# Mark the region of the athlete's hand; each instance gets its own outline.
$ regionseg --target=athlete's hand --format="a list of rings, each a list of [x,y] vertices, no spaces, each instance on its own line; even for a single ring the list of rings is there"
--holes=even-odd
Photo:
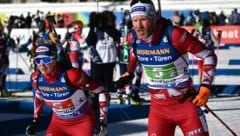
[[[39,122],[40,121],[36,118],[34,118],[30,124],[30,126],[29,124],[26,128],[26,132],[25,132],[27,136],[34,136],[36,134],[36,130],[38,126]]]
[[[134,78],[134,74],[132,73],[126,72],[119,78],[120,79],[114,82],[115,88],[120,88],[125,87],[123,86],[127,84]]]
[[[205,106],[206,102],[207,102],[210,95],[210,88],[203,86],[201,86],[199,91],[198,95],[195,95],[197,96],[193,99],[192,103],[197,106]]]

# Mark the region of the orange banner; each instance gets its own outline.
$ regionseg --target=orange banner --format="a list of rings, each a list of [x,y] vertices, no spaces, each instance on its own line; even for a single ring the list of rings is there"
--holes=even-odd
[[[227,25],[223,26],[211,26],[212,31],[213,31],[217,38],[218,31],[222,31],[220,46],[224,46],[226,44],[240,44],[240,26],[238,25]],[[191,32],[192,28],[193,29],[195,28],[192,26],[183,26],[183,28],[184,28],[190,32]]]

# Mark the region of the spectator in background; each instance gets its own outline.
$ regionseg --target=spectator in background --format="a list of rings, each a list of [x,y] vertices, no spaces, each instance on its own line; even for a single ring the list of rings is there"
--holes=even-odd
[[[1,97],[11,96],[11,93],[7,91],[6,84],[6,80],[8,72],[9,64],[9,53],[11,48],[16,46],[16,44],[14,40],[10,37],[10,32],[8,32],[8,34],[4,32],[4,27],[0,19],[0,91]]]
[[[93,15],[95,13],[91,13],[90,17],[90,30],[86,39],[88,46],[90,46],[91,50],[91,71],[90,73],[92,78],[100,82],[103,82],[104,86],[106,86],[107,87],[109,91],[114,91],[112,83],[113,79],[113,74],[116,63],[117,55],[117,47],[119,46],[120,42],[120,36],[119,32],[116,28],[115,21],[116,18],[112,11],[103,11],[103,12],[99,14]],[[97,26],[92,24],[96,24],[97,22]],[[92,16],[94,19],[91,18]]]
[[[217,12],[210,12],[210,24],[213,25],[218,25],[219,23],[218,17],[216,13]]]
[[[219,19],[218,25],[226,25],[226,20],[227,18],[223,11],[221,11],[221,12],[218,16],[218,21]]]
[[[184,25],[189,26],[196,24],[195,23],[195,21],[193,16],[193,12],[191,9],[188,14],[186,16],[184,21]]]
[[[240,23],[240,14],[238,12],[237,8],[234,8],[231,13],[229,17],[229,24],[234,25],[239,25]]]
[[[180,15],[181,21],[180,20],[180,25],[181,27],[184,23],[185,17],[183,11]]]
[[[199,9],[195,10],[192,12],[193,19],[194,17],[193,22],[194,20],[193,24],[195,24],[200,21],[201,17],[201,13]]]
[[[111,11],[105,11],[103,16],[103,12],[101,13],[91,12],[90,15],[89,25],[90,29],[87,36],[86,41],[86,42],[90,48],[91,62],[90,74],[92,78],[103,83],[106,87],[108,87],[109,91],[112,91],[112,85],[111,85],[113,77],[113,70],[115,66],[116,62],[117,52],[116,48],[116,43],[120,42],[120,38],[119,33],[115,27],[115,17]]]
[[[174,11],[174,13],[171,20],[172,20],[173,25],[178,26],[182,25],[181,22],[181,18],[178,11]]]
[[[27,28],[31,28],[32,24],[32,17],[30,12],[28,12],[26,17],[25,20],[25,27]]]
[[[57,19],[56,24],[57,22],[56,26],[59,28],[63,28],[65,26],[64,23],[63,15],[61,14],[57,14]]]
[[[25,25],[25,19],[23,15],[24,14],[21,14],[18,19],[18,23],[16,24],[18,24],[18,28],[25,28],[26,23]]]
[[[115,24],[115,20],[116,18],[112,11],[104,11],[100,13],[92,12],[90,13],[89,24],[90,29],[88,35],[86,39],[88,46],[90,46],[91,54],[91,65],[90,72],[91,78],[102,83],[105,87],[106,86],[108,90],[108,94],[114,91],[113,84],[113,74],[117,59],[117,48],[120,43],[120,36],[119,32],[116,28]],[[98,95],[98,94],[91,93],[90,95],[92,102],[96,109],[98,109],[98,99],[96,99]],[[108,100],[110,101],[110,94]]]
[[[34,19],[36,27],[39,28],[39,26],[43,17],[44,12],[43,12],[39,10],[38,9],[35,15],[34,14]]]

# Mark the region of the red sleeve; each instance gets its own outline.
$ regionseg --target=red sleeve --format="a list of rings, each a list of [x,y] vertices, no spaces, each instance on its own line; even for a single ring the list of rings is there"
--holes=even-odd
[[[91,79],[90,78],[85,72],[80,69],[77,69],[73,68],[69,70],[68,69],[67,74],[68,78],[72,85],[76,88],[86,87],[87,90],[90,91],[97,93],[100,93],[106,91],[105,89],[100,82],[95,81]]]
[[[130,49],[129,57],[129,61],[127,71],[131,73],[133,73],[135,70],[137,66],[138,62],[138,61],[133,51],[133,48]]]
[[[133,73],[134,72],[138,62],[137,58],[136,58],[133,50],[133,46],[131,45],[135,44],[132,42],[134,42],[132,38],[134,38],[132,36],[132,32],[130,32],[127,37],[127,41],[129,46],[130,46],[130,50],[129,57],[128,67],[127,71],[131,73]]]
[[[175,27],[172,32],[172,43],[175,48],[182,54],[186,54],[184,53],[189,52],[193,54],[196,54],[206,49],[208,49],[207,47],[202,44],[199,40],[192,36],[189,32],[184,29],[179,27]]]
[[[127,40],[128,45],[131,45],[132,43],[132,32],[131,32],[127,35],[126,39],[127,37],[126,41]]]
[[[45,102],[42,100],[38,98],[40,97],[35,96],[34,99],[34,111],[33,118],[40,118],[41,116],[41,114],[43,110]]]
[[[85,72],[80,69],[71,68],[73,69],[69,69],[67,72],[67,76],[72,85],[76,88],[80,88],[85,86],[88,81],[89,78]]]
[[[181,56],[189,52],[198,58],[203,60],[203,65],[204,63],[203,70],[202,79],[201,84],[212,85],[215,74],[216,67],[217,63],[217,57],[215,53],[198,40],[189,33],[184,29],[183,28],[175,27],[172,33],[172,40],[173,46],[177,49]]]
[[[31,75],[31,82],[34,89],[38,88],[37,87],[37,80],[39,73],[39,71],[34,71]]]
[[[45,102],[40,98],[42,98],[39,91],[37,87],[37,80],[39,73],[39,71],[34,71],[36,72],[33,72],[31,76],[31,80],[33,88],[33,92],[35,93],[34,102],[34,111],[33,118],[40,118],[42,112],[44,107]]]

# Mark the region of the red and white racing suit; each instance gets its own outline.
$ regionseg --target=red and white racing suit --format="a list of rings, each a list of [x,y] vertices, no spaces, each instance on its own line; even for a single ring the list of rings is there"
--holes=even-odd
[[[196,106],[191,103],[191,98],[186,99],[183,103],[179,103],[179,99],[183,98],[184,94],[195,91],[193,85],[190,73],[189,74],[188,53],[192,54],[199,58],[203,59],[204,64],[203,73],[202,84],[212,85],[213,76],[215,75],[215,71],[217,60],[216,55],[199,41],[193,37],[185,30],[179,27],[168,26],[165,32],[163,25],[159,22],[157,31],[152,36],[151,42],[147,42],[142,40],[136,39],[132,46],[130,53],[129,63],[127,71],[133,73],[139,61],[142,66],[151,96],[151,100],[148,127],[148,136],[174,136],[174,132],[177,125],[181,128],[185,136],[197,136],[208,135],[208,129],[204,114],[199,107]],[[128,41],[133,41],[133,34],[128,35]]]
[[[45,104],[51,107],[53,111],[52,118],[45,135],[48,136],[63,136],[67,135],[76,136],[93,136],[93,129],[96,124],[96,118],[95,113],[86,96],[85,91],[93,92],[99,94],[99,99],[100,119],[107,121],[108,102],[108,98],[105,87],[99,83],[91,80],[89,78],[83,71],[79,69],[71,68],[66,71],[62,69],[60,64],[57,64],[53,71],[50,75],[43,75],[36,71],[31,75],[32,83],[35,92],[34,105],[34,118],[39,118],[42,112],[44,105]]]
[[[73,67],[78,68],[80,68],[81,70],[84,61],[83,60],[83,55],[81,51],[81,47],[83,48],[85,42],[85,38],[80,34],[82,33],[76,32],[72,32],[71,35],[69,42],[69,48],[68,46],[69,50],[69,58]]]

